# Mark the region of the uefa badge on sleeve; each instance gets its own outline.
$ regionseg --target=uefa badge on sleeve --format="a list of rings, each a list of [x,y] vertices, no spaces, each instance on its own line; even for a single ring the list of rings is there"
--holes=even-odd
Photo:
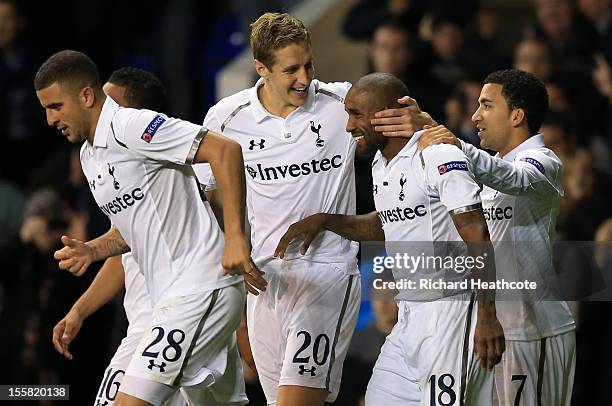
[[[461,171],[468,171],[468,166],[466,162],[460,161],[452,161],[442,164],[437,167],[439,174],[442,175],[448,172],[456,170]]]
[[[142,134],[141,139],[148,143],[150,143],[153,137],[157,131],[166,120],[165,118],[158,114],[157,114],[149,124],[146,129],[144,133]]]

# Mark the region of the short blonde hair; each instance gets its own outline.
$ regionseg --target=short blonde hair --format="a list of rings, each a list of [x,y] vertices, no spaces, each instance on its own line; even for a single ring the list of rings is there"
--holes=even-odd
[[[269,69],[274,63],[274,56],[273,52],[288,45],[298,43],[305,43],[309,49],[311,44],[310,32],[300,20],[286,13],[269,13],[262,14],[255,22],[251,23],[251,31],[250,42],[254,58],[260,61]]]

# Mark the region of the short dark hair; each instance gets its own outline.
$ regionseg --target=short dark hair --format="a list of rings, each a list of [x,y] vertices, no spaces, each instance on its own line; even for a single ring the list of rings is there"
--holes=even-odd
[[[54,54],[43,63],[36,74],[34,81],[34,86],[36,91],[49,87],[54,83],[67,83],[80,89],[86,87],[91,87],[97,90],[101,90],[101,81],[97,67],[93,61],[85,54],[74,50],[63,50]]]
[[[515,69],[507,69],[494,72],[488,75],[485,79],[484,84],[498,84],[502,86],[502,94],[505,99],[510,110],[519,108],[524,110],[526,119],[530,134],[533,135],[537,133],[548,110],[549,102],[548,94],[545,86],[543,82],[531,73]]]
[[[409,94],[408,89],[404,82],[392,74],[378,72],[366,75],[359,79],[353,86],[353,88],[366,91],[376,97],[377,100],[388,107],[393,107],[397,106],[397,99],[398,99]]]
[[[141,109],[148,109],[160,112],[164,110],[166,103],[166,90],[158,77],[151,72],[141,69],[133,67],[123,67],[114,71],[109,77],[108,82],[125,88],[125,97],[131,107]]]

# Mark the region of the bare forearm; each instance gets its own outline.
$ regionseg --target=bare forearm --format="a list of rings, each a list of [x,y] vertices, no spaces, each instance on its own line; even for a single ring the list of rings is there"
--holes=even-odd
[[[375,211],[364,215],[351,215],[327,214],[324,225],[325,229],[333,232],[345,238],[355,241],[385,241],[384,233],[377,213]]]
[[[243,238],[244,233],[246,188],[242,151],[239,144],[211,131],[209,131],[199,148],[195,158],[196,163],[209,162],[215,179],[218,191],[222,197],[223,205],[224,228],[226,239],[231,236],[239,236]]]
[[[226,147],[221,149],[221,153],[214,157],[210,162],[213,171],[215,175],[219,192],[223,197],[223,221],[225,234],[235,236],[244,234],[245,211],[246,191],[244,169],[244,163],[240,146],[237,144],[228,144]]]
[[[126,243],[118,229],[113,225],[106,233],[99,237],[86,243],[91,248],[93,255],[93,261],[97,261],[129,252],[130,248]]]
[[[495,260],[493,247],[490,241],[489,234],[482,210],[475,210],[470,212],[453,215],[453,220],[458,231],[463,240],[468,244],[469,255],[475,259],[480,259],[474,263],[483,263],[482,267],[474,267],[473,273],[473,277],[482,281],[488,282],[492,282],[496,280]],[[476,291],[479,308],[483,311],[495,311],[495,290],[491,289],[480,289]]]
[[[124,270],[122,265],[120,256],[115,256],[107,259],[89,287],[71,308],[80,314],[83,319],[95,312],[119,293],[124,288],[125,282]]]

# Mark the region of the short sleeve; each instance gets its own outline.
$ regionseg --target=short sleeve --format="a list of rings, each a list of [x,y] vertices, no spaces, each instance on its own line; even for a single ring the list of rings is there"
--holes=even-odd
[[[214,132],[218,134],[222,134],[221,123],[217,116],[216,111],[214,106],[208,110],[203,122],[203,126]]]
[[[460,149],[450,145],[435,145],[422,150],[422,156],[424,165],[425,177],[429,188],[439,195],[442,204],[450,211],[465,208],[469,208],[482,203],[479,195],[480,189],[472,174],[465,155]]]
[[[125,125],[122,131],[115,135],[118,141],[123,143],[126,147],[154,160],[172,162],[178,164],[192,164],[193,160],[201,142],[205,135],[207,130],[201,126],[182,120],[169,117],[163,114],[148,110],[123,109],[122,114],[129,114],[125,121]]]

